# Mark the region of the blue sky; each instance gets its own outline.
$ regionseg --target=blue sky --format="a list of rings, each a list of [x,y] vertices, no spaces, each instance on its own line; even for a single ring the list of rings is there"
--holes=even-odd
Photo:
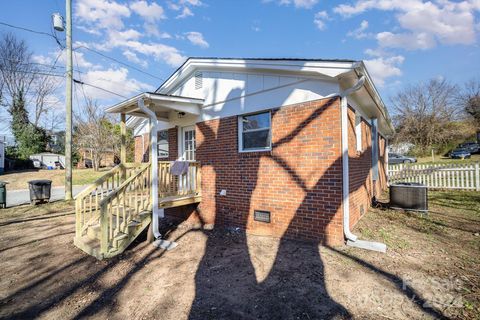
[[[132,0],[73,0],[74,20],[74,47],[85,46],[161,78],[166,78],[189,56],[246,57],[343,58],[365,60],[378,88],[387,104],[390,97],[405,85],[438,77],[443,77],[455,83],[462,83],[471,78],[480,76],[480,49],[478,44],[480,29],[480,0],[453,1],[391,0],[328,1],[324,0],[185,0],[154,1]],[[153,90],[163,81],[80,48],[75,53],[74,65],[77,71],[74,77],[127,97],[142,91]],[[20,0],[1,2],[0,22],[51,33],[51,13],[58,12],[64,15],[64,0]],[[33,52],[35,62],[49,65],[60,55],[58,66],[63,66],[64,57],[55,41],[49,37],[0,26],[0,32],[11,31],[27,42]],[[104,106],[122,100],[118,96],[86,86],[80,91],[78,84],[74,104],[81,103],[83,92],[96,99]],[[62,113],[63,89],[61,85],[51,104]],[[64,38],[64,33],[58,33],[59,38]]]

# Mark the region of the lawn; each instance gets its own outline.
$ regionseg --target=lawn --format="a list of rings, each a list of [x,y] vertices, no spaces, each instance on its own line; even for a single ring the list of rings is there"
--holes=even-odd
[[[0,268],[3,273],[0,279],[0,318],[78,319],[82,318],[111,319],[316,319],[324,318],[335,319],[357,318],[362,319],[415,319],[450,318],[465,319],[480,318],[480,192],[431,192],[430,197],[430,211],[429,216],[377,208],[369,210],[352,231],[361,238],[385,242],[389,246],[386,254],[344,246],[336,247],[245,234],[237,230],[206,230],[169,227],[168,239],[177,241],[179,246],[171,251],[162,251],[142,241],[137,241],[121,256],[105,261],[98,261],[73,247],[74,223],[71,204],[60,202],[38,207],[25,206],[0,211]]]
[[[453,159],[446,157],[441,156],[439,155],[435,155],[435,160],[436,161],[432,162],[432,157],[425,157],[419,158],[417,159],[417,163],[426,164],[433,164],[431,163],[440,164],[466,164],[471,163],[480,162],[480,154],[473,154],[470,159]]]
[[[65,170],[45,170],[32,170],[22,171],[8,172],[0,176],[0,181],[5,181],[9,183],[7,186],[8,190],[28,189],[28,184],[27,182],[31,180],[44,179],[52,180],[52,187],[64,186]],[[96,172],[92,169],[73,169],[73,185],[85,185],[90,184],[100,177],[111,168],[106,168]]]

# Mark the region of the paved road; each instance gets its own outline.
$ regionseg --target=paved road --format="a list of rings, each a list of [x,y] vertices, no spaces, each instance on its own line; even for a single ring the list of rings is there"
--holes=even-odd
[[[23,204],[29,204],[30,200],[29,189],[19,190],[11,190],[13,191],[8,190],[8,184],[7,187],[7,207],[17,206]],[[50,201],[52,201],[64,199],[65,189],[62,185],[62,187],[53,187],[51,191],[51,197]],[[73,196],[77,195],[83,189],[88,186],[86,185],[82,186],[73,186]]]

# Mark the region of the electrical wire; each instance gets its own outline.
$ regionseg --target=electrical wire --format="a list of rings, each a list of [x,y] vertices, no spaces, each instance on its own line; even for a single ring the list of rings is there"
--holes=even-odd
[[[132,69],[156,79],[163,81],[164,79],[142,70],[136,67],[129,64],[123,62],[117,59],[104,54],[96,50],[95,50],[83,45],[79,45],[81,46],[78,46],[73,49],[74,51],[80,49],[85,49],[103,57],[107,59],[108,59]]]
[[[76,79],[73,79],[74,82],[78,84],[85,85],[101,90],[109,93],[113,95],[115,95],[121,97],[125,99],[127,99],[128,98],[120,94],[98,86],[83,82]]]

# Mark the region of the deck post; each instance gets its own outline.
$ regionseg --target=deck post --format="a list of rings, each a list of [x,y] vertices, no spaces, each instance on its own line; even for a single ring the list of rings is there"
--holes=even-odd
[[[124,166],[126,164],[126,115],[125,113],[121,113],[121,120],[120,125],[121,137],[120,158],[121,164]],[[125,167],[123,167],[121,171],[121,180],[124,181],[126,180],[126,171]]]

